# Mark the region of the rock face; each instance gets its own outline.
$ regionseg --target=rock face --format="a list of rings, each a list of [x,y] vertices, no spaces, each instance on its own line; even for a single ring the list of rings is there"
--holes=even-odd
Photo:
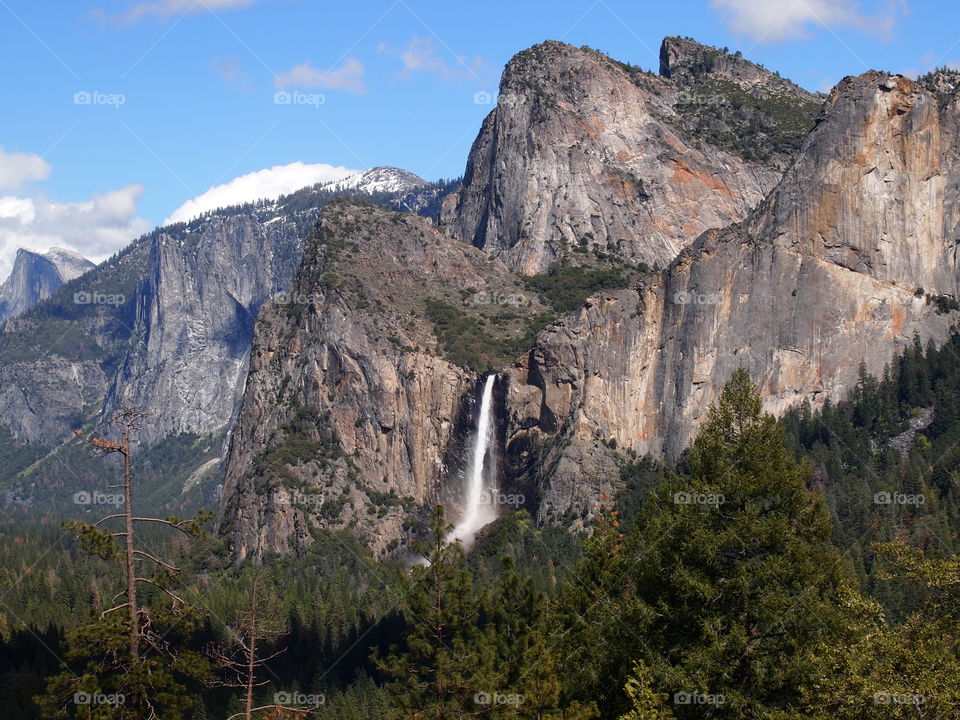
[[[150,444],[167,435],[182,433],[215,433],[227,430],[238,407],[256,315],[263,301],[289,288],[300,258],[303,238],[296,222],[270,205],[264,212],[243,212],[225,217],[212,216],[185,232],[162,230],[151,236],[148,265],[149,272],[138,289],[131,329],[138,351],[127,354],[112,381],[105,405],[112,408],[127,405],[150,408],[154,415],[140,436]]]
[[[733,153],[705,143],[685,126],[682,106],[689,103],[686,76],[660,77],[617,62],[595,51],[550,41],[515,55],[503,73],[498,104],[485,121],[469,157],[461,190],[447,198],[441,213],[441,226],[453,237],[463,239],[504,260],[512,268],[524,274],[543,273],[575,248],[600,251],[629,261],[664,266],[703,231],[742,220],[777,182],[781,173],[773,167],[747,161]],[[758,87],[772,79],[783,81],[756,67]],[[796,110],[809,124],[819,105]],[[668,52],[667,74],[679,53]],[[738,58],[731,66],[753,66]]]
[[[409,510],[443,498],[443,490],[456,485],[476,381],[475,373],[445,358],[430,307],[456,307],[466,324],[492,324],[498,319],[487,298],[515,296],[523,290],[505,266],[469,245],[451,242],[424,218],[346,202],[327,205],[309,242],[287,303],[269,303],[258,318],[242,410],[233,432],[226,473],[220,524],[238,559],[301,550],[312,541],[311,528],[352,528],[379,553],[398,543]],[[537,312],[535,300],[526,307]]]
[[[172,432],[209,432],[225,428],[234,413],[234,391],[244,367],[254,317],[264,299],[288,286],[299,259],[302,237],[294,219],[275,205],[229,213],[215,213],[186,225],[175,225],[154,231],[96,270],[78,277],[31,312],[6,324],[0,347],[0,402],[7,426],[20,441],[40,443],[58,442],[93,416],[102,416],[125,402],[148,408],[153,417],[141,436],[149,444]]]
[[[54,248],[42,253],[20,248],[17,253],[11,275],[0,286],[0,321],[18,316],[38,303],[47,298],[63,284],[81,275],[94,267],[93,263],[72,251],[60,248]]]
[[[595,505],[610,476],[590,471],[610,464],[611,447],[675,456],[687,446],[706,409],[735,369],[743,366],[760,385],[768,409],[778,414],[800,400],[838,399],[855,384],[861,360],[875,374],[915,335],[942,340],[954,318],[936,313],[917,288],[934,295],[957,296],[958,190],[957,99],[945,101],[906,78],[873,72],[843,81],[833,92],[799,156],[776,189],[744,223],[705,234],[661,275],[642,287],[594,296],[583,310],[541,334],[536,348],[511,369],[507,405],[510,416],[509,451],[519,473],[533,455],[529,448],[548,445],[549,477],[540,477],[544,518]]]
[[[942,339],[955,318],[937,313],[936,296],[957,296],[957,100],[901,77],[869,72],[841,83],[832,93],[788,171],[757,208],[738,223],[704,232],[661,273],[632,288],[595,294],[578,311],[540,332],[532,349],[507,366],[498,385],[504,485],[535,498],[540,520],[580,523],[616,485],[623,451],[677,456],[687,447],[711,402],[735,369],[745,367],[760,385],[767,409],[778,414],[804,400],[839,399],[855,384],[861,362],[875,374],[914,336]],[[353,527],[378,552],[389,551],[400,537],[404,514],[457,488],[455,465],[464,458],[464,440],[476,378],[457,357],[438,358],[454,320],[433,317],[429,300],[436,294],[456,306],[456,294],[520,292],[505,265],[525,270],[519,243],[486,254],[444,238],[426,224],[408,217],[396,222],[376,211],[339,208],[324,214],[294,289],[311,300],[302,311],[272,306],[260,318],[241,416],[233,436],[220,526],[240,558],[303,550],[315,528]],[[472,152],[472,161],[515,152],[512,169],[561,145],[541,139],[528,127],[524,148],[483,149],[483,143],[514,136],[503,131],[501,110],[515,110],[502,96]],[[526,196],[518,185],[486,217],[520,212]],[[753,83],[770,75],[730,60],[729,82]],[[589,78],[601,71],[595,67],[581,77],[561,63],[548,72],[573,74],[590,110]],[[595,157],[571,174],[593,193]],[[549,53],[585,53],[590,63],[611,63],[600,55],[549,45]],[[458,212],[470,201],[474,164],[457,201]],[[568,194],[547,207],[559,213],[577,202]],[[505,189],[512,181],[505,170],[490,176]],[[494,254],[493,265],[480,270],[483,255]],[[497,278],[498,287],[480,286],[481,278]],[[667,56],[675,68],[686,52]],[[518,86],[507,77],[504,90]],[[352,247],[349,264],[341,254]]]

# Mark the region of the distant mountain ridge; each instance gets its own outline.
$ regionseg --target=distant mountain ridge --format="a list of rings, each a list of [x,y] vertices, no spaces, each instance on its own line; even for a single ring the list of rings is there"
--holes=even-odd
[[[18,249],[11,275],[0,286],[0,322],[9,318],[16,317],[48,297],[62,285],[95,267],[94,263],[72,250],[55,247],[42,252],[35,251],[25,248]]]
[[[169,490],[175,497],[197,468],[206,467],[206,477],[212,477],[224,438],[231,426],[242,393],[253,326],[262,303],[285,293],[300,262],[303,244],[322,207],[332,199],[349,195],[393,209],[413,203],[427,215],[446,186],[414,182],[399,171],[373,176],[349,189],[312,186],[279,198],[208,211],[189,222],[156,228],[99,266],[52,291],[49,298],[5,324],[0,335],[0,407],[4,420],[0,435],[0,457],[23,459],[0,468],[0,482],[21,488],[45,486],[53,476],[71,483],[94,482],[88,463],[82,462],[84,450],[71,431],[102,421],[123,404],[136,404],[152,412],[141,436],[146,453],[154,446],[163,447],[166,458],[154,458],[153,465],[178,457],[177,480]],[[403,180],[401,192],[368,191],[374,184],[392,179]],[[48,457],[28,470],[22,462],[33,461],[37,452]],[[211,487],[200,482],[199,492],[210,493]],[[14,452],[25,445],[35,453]]]

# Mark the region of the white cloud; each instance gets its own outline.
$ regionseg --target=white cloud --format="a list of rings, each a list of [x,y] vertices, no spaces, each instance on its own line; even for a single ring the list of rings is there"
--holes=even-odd
[[[162,20],[168,19],[176,15],[187,14],[194,14],[206,11],[213,11],[245,8],[261,0],[150,0],[152,1],[135,3],[128,11],[119,15],[108,14],[103,11],[98,11],[99,15],[127,24],[134,23],[144,18],[152,16]]]
[[[11,196],[0,197],[0,279],[9,275],[18,246],[37,251],[43,251],[53,247],[64,247],[71,249],[96,262],[102,261],[148,230],[149,224],[138,216],[137,203],[144,190],[141,185],[131,185],[124,188],[95,195],[89,201],[68,203],[53,202],[40,195],[30,198]]]
[[[296,66],[286,73],[280,73],[275,76],[275,84],[277,88],[296,87],[315,87],[331,89],[339,89],[358,94],[366,93],[366,89],[363,77],[365,73],[365,66],[356,59],[349,58],[338,69],[322,70],[313,67],[309,61]]]
[[[476,78],[483,65],[483,59],[479,56],[469,59],[461,55],[455,56],[451,65],[440,50],[436,47],[432,38],[414,36],[403,50],[393,50],[385,43],[380,43],[377,53],[397,55],[404,67],[399,73],[401,77],[408,78],[415,72],[426,72],[447,79],[455,79],[471,77]]]
[[[0,145],[0,190],[16,190],[25,183],[48,178],[51,171],[50,165],[39,155],[14,152],[7,154]]]
[[[285,166],[277,166],[243,175],[225,184],[216,186],[177,208],[163,224],[187,221],[207,211],[261,199],[273,199],[311,185],[342,179],[359,171],[341,167],[336,167],[325,164],[305,164],[299,161]]]
[[[889,36],[893,29],[895,15],[899,9],[906,11],[906,4],[895,0],[888,1],[884,12],[876,15],[863,14],[854,0],[781,0],[774,2],[767,0],[711,0],[710,6],[721,13],[730,29],[755,41],[772,43],[809,36],[809,28],[826,26],[836,31],[842,28],[852,28],[859,31]]]

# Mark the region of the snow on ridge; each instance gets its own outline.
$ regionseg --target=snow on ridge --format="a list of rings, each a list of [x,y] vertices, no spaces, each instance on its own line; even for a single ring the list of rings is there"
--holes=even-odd
[[[329,182],[322,185],[320,189],[334,191],[355,190],[368,193],[383,192],[398,192],[411,191],[425,186],[429,183],[413,173],[399,168],[387,166],[378,166],[365,171],[359,172],[346,178]]]

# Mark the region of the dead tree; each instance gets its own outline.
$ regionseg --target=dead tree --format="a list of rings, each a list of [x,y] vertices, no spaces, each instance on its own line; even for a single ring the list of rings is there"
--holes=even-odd
[[[152,638],[149,631],[150,615],[138,602],[138,587],[142,584],[154,586],[170,598],[173,612],[189,605],[165,584],[140,572],[143,561],[151,563],[166,577],[171,577],[180,571],[178,567],[159,558],[138,546],[136,538],[136,526],[141,523],[154,523],[167,526],[192,537],[202,535],[202,523],[208,519],[205,512],[192,519],[142,517],[135,514],[131,445],[134,434],[142,428],[142,422],[149,414],[128,406],[117,412],[106,426],[120,428],[120,439],[111,440],[99,435],[91,437],[89,441],[95,456],[103,457],[116,454],[121,456],[123,468],[122,483],[108,486],[113,489],[122,489],[124,501],[123,512],[106,515],[93,524],[71,523],[82,542],[101,557],[120,560],[125,570],[125,588],[112,598],[113,605],[100,613],[100,617],[125,609],[128,615],[129,651],[131,663],[136,664],[140,658],[141,643],[145,640],[160,642],[159,638]],[[100,528],[113,520],[122,520],[123,529],[111,533]],[[116,550],[119,540],[121,551]],[[125,602],[116,603],[123,597]]]
[[[213,682],[215,686],[242,689],[244,694],[244,711],[230,716],[228,720],[242,717],[246,720],[252,720],[254,713],[271,709],[278,714],[282,711],[306,715],[312,710],[292,707],[277,703],[253,707],[255,689],[267,685],[271,681],[258,679],[259,672],[269,661],[282,654],[283,649],[261,658],[258,653],[260,645],[283,634],[285,628],[277,621],[264,619],[259,594],[259,576],[255,576],[252,582],[248,607],[240,616],[237,630],[227,628],[230,639],[227,643],[213,643],[208,648],[207,653],[217,665],[227,672],[229,679]]]
[[[121,588],[110,601],[101,602],[98,588],[94,594],[94,619],[66,631],[66,656],[76,661],[79,673],[69,667],[48,678],[46,692],[36,699],[47,717],[73,716],[81,712],[76,699],[77,691],[89,692],[97,686],[106,690],[111,707],[98,710],[98,717],[107,715],[124,720],[159,720],[166,717],[180,717],[197,708],[198,699],[189,696],[185,683],[207,680],[210,661],[173,632],[189,635],[203,614],[174,591],[179,568],[145,549],[136,531],[146,523],[160,524],[191,536],[202,535],[201,527],[212,515],[204,510],[191,520],[137,516],[135,508],[136,494],[132,457],[132,441],[147,414],[127,406],[113,416],[102,434],[95,434],[88,440],[95,458],[118,454],[122,461],[122,480],[109,486],[121,492],[114,501],[124,507],[91,523],[77,521],[67,523],[77,534],[83,548],[124,568]],[[170,599],[170,604],[145,602],[139,591],[152,586]]]

